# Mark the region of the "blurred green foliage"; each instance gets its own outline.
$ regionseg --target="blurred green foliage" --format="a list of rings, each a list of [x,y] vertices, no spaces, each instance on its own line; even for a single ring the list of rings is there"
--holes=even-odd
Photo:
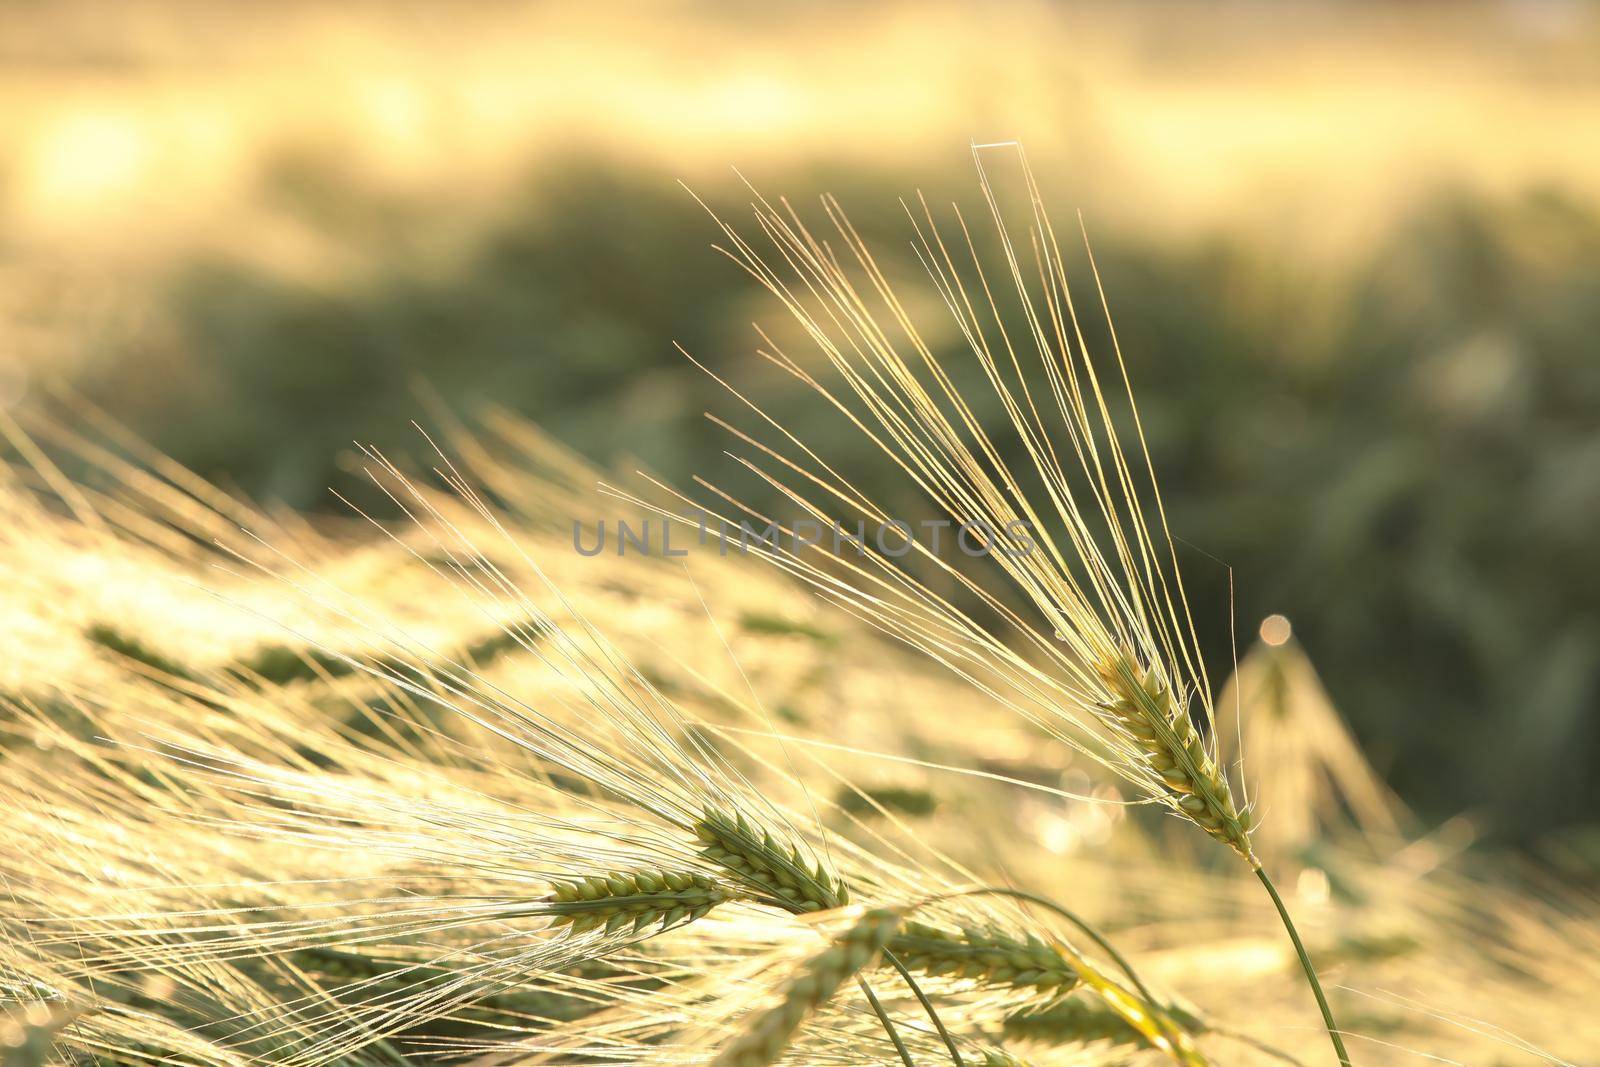
[[[1172,244],[1097,231],[1096,251],[1172,517],[1218,681],[1228,665],[1230,566],[1242,640],[1267,612],[1287,613],[1379,769],[1429,818],[1473,811],[1516,840],[1600,814],[1600,731],[1594,711],[1600,674],[1600,569],[1594,563],[1600,508],[1600,218],[1553,192],[1493,203],[1445,192],[1430,198],[1356,269],[1317,269],[1286,250],[1230,233]],[[834,431],[819,403],[761,377],[750,319],[779,320],[750,279],[709,249],[713,224],[669,178],[590,164],[544,175],[443,255],[424,236],[450,205],[392,203],[331,167],[302,160],[279,169],[263,189],[304,221],[382,265],[352,280],[315,284],[212,258],[177,271],[169,293],[178,330],[168,352],[108,350],[80,387],[171,454],[221,482],[302,507],[332,506],[324,487],[351,481],[335,464],[352,439],[414,449],[418,378],[462,412],[492,401],[518,410],[605,465],[633,456],[681,481],[728,443],[700,414],[735,405],[670,347],[675,340],[721,369],[740,365],[799,435]],[[897,197],[915,185],[892,174],[785,175],[784,189],[837,191],[861,229],[912,265]],[[850,475],[869,491],[888,466],[861,443]]]
[[[1139,269],[1112,274],[1122,336],[1145,400],[1163,427],[1158,455],[1182,536],[1234,566],[1243,625],[1273,610],[1287,613],[1373,757],[1399,791],[1431,816],[1468,809],[1525,842],[1555,824],[1591,819],[1599,803],[1600,722],[1593,713],[1600,693],[1600,572],[1593,564],[1600,506],[1600,220],[1557,195],[1538,193],[1501,205],[1444,195],[1424,207],[1332,298],[1331,313],[1308,287],[1255,283],[1264,265],[1217,249],[1187,261],[1145,252]],[[1226,589],[1213,568],[1205,604],[1225,603]],[[1322,315],[1314,330],[1299,327],[1296,306]],[[1209,648],[1227,647],[1218,621]]]

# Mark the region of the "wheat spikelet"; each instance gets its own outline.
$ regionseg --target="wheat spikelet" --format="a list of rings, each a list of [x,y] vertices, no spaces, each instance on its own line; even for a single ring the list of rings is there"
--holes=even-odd
[[[695,836],[703,843],[701,855],[724,870],[734,879],[767,902],[797,913],[835,909],[849,903],[849,891],[842,881],[826,871],[820,861],[808,861],[797,844],[782,846],[769,830],[756,831],[742,814],[731,815],[708,809],[694,827]]]
[[[1078,969],[1060,952],[1030,933],[1020,938],[996,929],[965,928],[956,932],[918,921],[908,921],[892,941],[889,949],[907,968],[931,976],[965,978],[990,988],[1010,988],[1054,996],[1064,995],[1082,982]]]
[[[1069,998],[1056,1004],[1011,1014],[1004,1020],[1004,1032],[1009,1037],[1056,1044],[1092,1044],[1131,1045],[1142,1048],[1152,1047],[1149,1038],[1124,1017],[1104,1004],[1078,998]],[[1191,1013],[1170,1004],[1159,1008],[1170,1020],[1191,1034],[1204,1034],[1208,1028],[1204,1021]]]
[[[736,894],[706,875],[663,870],[620,872],[590,876],[579,881],[559,884],[546,900],[548,913],[574,933],[602,927],[607,934],[630,928],[636,934],[655,923],[662,929],[701,918],[717,905],[735,898]]]
[[[761,1014],[742,1035],[725,1047],[713,1061],[714,1067],[766,1067],[777,1060],[807,1017],[836,993],[840,987],[872,963],[890,941],[900,923],[904,911],[895,908],[870,909],[824,951],[808,960],[783,992],[781,1003]]]
[[[1126,651],[1100,663],[1100,674],[1115,697],[1101,705],[1129,733],[1149,770],[1163,783],[1179,809],[1208,834],[1233,848],[1243,859],[1255,863],[1248,836],[1249,820],[1238,811],[1229,785],[1194,724],[1185,705],[1155,663],[1142,669],[1133,653]]]
[[[890,951],[909,970],[929,976],[967,979],[984,988],[1032,991],[1036,995],[1062,996],[1082,981],[1078,963],[1060,949],[1050,946],[1031,933],[1015,934],[992,927],[967,926],[954,931],[918,921],[908,921],[890,944]],[[741,816],[730,817],[709,811],[696,832],[707,843],[701,855],[724,867],[731,876],[770,903],[798,914],[826,910],[848,904],[849,892],[842,880],[826,871],[819,860],[808,864],[798,845],[780,843],[769,831],[757,831]]]
[[[979,1052],[982,1067],[1029,1067],[1026,1061],[1002,1049],[986,1048]]]

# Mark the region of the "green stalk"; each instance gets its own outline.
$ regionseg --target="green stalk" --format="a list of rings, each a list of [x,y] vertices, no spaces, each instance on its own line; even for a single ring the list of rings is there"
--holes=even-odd
[[[915,1067],[914,1062],[893,1021],[865,978],[857,976],[857,983],[875,1013],[879,1019],[905,1067]]]
[[[1313,992],[1341,1067],[1353,1067],[1317,974],[1288,911],[1279,893],[1270,877],[1259,863],[1253,863],[1253,869],[1269,894],[1298,955],[1299,961]]]
[[[966,1067],[964,1060],[954,1039],[942,1021],[934,1006],[910,972],[893,953],[886,949],[883,954],[884,958],[893,965],[920,1003],[943,1041],[951,1056],[954,1067]]]

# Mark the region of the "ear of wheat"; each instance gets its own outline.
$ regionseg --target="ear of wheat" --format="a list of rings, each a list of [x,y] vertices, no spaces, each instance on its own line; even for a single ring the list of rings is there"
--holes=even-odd
[[[716,1067],[765,1067],[777,1061],[807,1016],[832,997],[845,984],[873,962],[884,951],[899,925],[904,912],[894,908],[878,908],[869,910],[819,954],[807,961],[787,984],[779,1004],[759,1015],[740,1036],[721,1051],[713,1062]]]
[[[981,1052],[983,1067],[1029,1067],[1025,1061],[1003,1050],[990,1048]]]
[[[1065,995],[1081,983],[1080,971],[1059,951],[1030,933],[1020,938],[996,929],[967,928],[957,932],[919,921],[908,921],[890,944],[891,952],[912,970],[931,976],[965,978],[991,988],[1007,987],[1053,997]]]
[[[1070,1045],[1085,1044],[1129,1045],[1140,1047],[1153,1047],[1148,1036],[1124,1017],[1103,1004],[1079,998],[1070,998],[1055,1004],[1013,1013],[1004,1020],[1004,1031],[1007,1036],[1039,1042]],[[1209,1029],[1203,1019],[1173,1005],[1163,1005],[1160,1009],[1190,1034],[1203,1034]]]
[[[849,903],[849,893],[842,881],[827,872],[819,860],[806,860],[798,845],[782,846],[770,831],[754,829],[742,813],[731,816],[717,810],[707,810],[694,826],[694,832],[703,845],[701,855],[726,871],[730,876],[767,902],[797,913],[833,909]]]
[[[1156,664],[1141,669],[1132,652],[1125,651],[1100,665],[1101,675],[1115,697],[1101,706],[1123,726],[1151,772],[1163,783],[1179,809],[1207,833],[1231,848],[1248,862],[1255,863],[1248,836],[1249,821],[1236,807],[1229,783],[1196,728],[1188,710]]]
[[[700,918],[717,905],[736,898],[737,894],[704,875],[663,870],[620,872],[590,876],[578,881],[557,884],[552,894],[545,899],[548,914],[577,934],[599,927],[609,934],[629,928],[635,934],[654,924],[661,930]]]
[[[763,355],[817,393],[890,458],[935,509],[955,525],[979,530],[999,573],[982,582],[914,540],[907,551],[984,614],[981,620],[913,575],[903,561],[869,551],[848,558],[802,538],[761,553],[846,609],[916,647],[1123,777],[1149,798],[1237,852],[1267,888],[1293,942],[1342,1065],[1350,1062],[1318,979],[1285,907],[1249,844],[1249,820],[1216,756],[1212,693],[1154,469],[1103,292],[1115,379],[1091,358],[1058,240],[1019,146],[1033,271],[1024,267],[984,162],[984,149],[974,148],[983,195],[998,238],[997,285],[963,217],[955,212],[959,244],[946,242],[930,207],[921,203],[915,248],[939,297],[1005,416],[1001,436],[982,422],[865,243],[830,198],[823,204],[839,245],[816,238],[787,203],[754,202],[755,222],[775,251],[771,260],[720,219],[727,254],[782,302],[833,374],[827,381],[784,352],[763,332]],[[734,392],[777,436],[765,441],[716,419],[756,453],[738,462],[824,529],[894,521],[816,452],[748,398]],[[731,493],[711,487],[722,503],[709,514],[729,525],[764,515]],[[1038,611],[1034,622],[1009,605],[1016,593]]]

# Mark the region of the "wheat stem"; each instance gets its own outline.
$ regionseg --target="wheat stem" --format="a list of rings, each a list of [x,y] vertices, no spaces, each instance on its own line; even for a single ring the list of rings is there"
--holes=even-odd
[[[1227,779],[1211,756],[1185,708],[1156,665],[1141,670],[1135,657],[1126,651],[1103,664],[1099,672],[1116,696],[1104,706],[1140,746],[1146,764],[1169,789],[1172,805],[1209,834],[1227,844],[1248,862],[1270,895],[1293,944],[1342,1067],[1350,1067],[1350,1060],[1318,977],[1279,892],[1253,852],[1248,837],[1248,823],[1235,806]]]
[[[892,952],[886,949],[882,955],[898,972],[921,1005],[950,1053],[954,1067],[966,1067],[955,1040],[946,1027],[934,1006],[908,969]]]
[[[901,1060],[904,1067],[915,1067],[915,1064],[906,1045],[900,1035],[897,1027],[866,979],[858,975],[857,984],[878,1018]]]
[[[1315,969],[1288,911],[1273,881],[1259,863],[1253,863],[1253,869],[1270,896],[1296,951],[1299,961],[1313,992],[1341,1067],[1351,1067],[1351,1062]]]

